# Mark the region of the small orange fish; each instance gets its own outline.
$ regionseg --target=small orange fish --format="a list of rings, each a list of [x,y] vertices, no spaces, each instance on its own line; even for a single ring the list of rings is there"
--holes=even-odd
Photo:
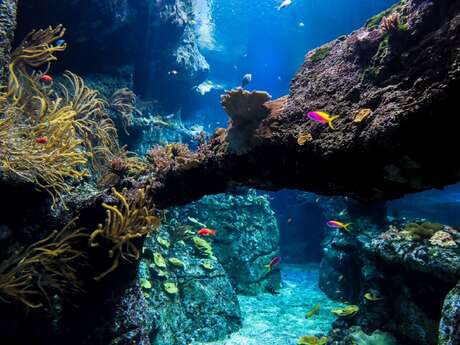
[[[53,82],[53,78],[49,75],[47,74],[45,74],[41,76],[39,80],[43,82],[49,83]]]
[[[204,228],[200,229],[197,233],[198,235],[209,236],[215,236],[217,232],[218,231],[206,228]]]
[[[46,136],[42,136],[44,137],[39,137],[35,139],[35,142],[39,144],[46,144],[48,141],[48,137]]]

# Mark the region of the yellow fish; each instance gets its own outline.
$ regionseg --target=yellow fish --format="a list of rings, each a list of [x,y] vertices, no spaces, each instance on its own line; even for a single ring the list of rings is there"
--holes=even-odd
[[[321,304],[316,304],[313,308],[306,313],[306,318],[310,318],[314,315],[319,313],[320,305]]]
[[[383,300],[383,297],[379,297],[370,292],[368,292],[364,294],[364,298],[369,301],[376,302],[374,301],[379,301]]]

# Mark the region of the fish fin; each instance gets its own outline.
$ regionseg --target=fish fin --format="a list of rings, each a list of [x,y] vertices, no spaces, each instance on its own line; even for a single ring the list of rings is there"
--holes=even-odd
[[[335,127],[333,125],[332,121],[333,121],[340,116],[333,116],[329,119],[328,124],[331,129],[335,129]]]

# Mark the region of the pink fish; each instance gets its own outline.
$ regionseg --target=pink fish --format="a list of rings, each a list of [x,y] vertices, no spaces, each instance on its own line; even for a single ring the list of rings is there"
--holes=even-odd
[[[268,270],[272,270],[273,267],[279,264],[282,258],[280,257],[282,256],[275,256],[270,262],[267,266],[266,264],[265,266]]]
[[[339,117],[337,116],[331,116],[328,114],[324,112],[319,111],[315,111],[313,112],[309,112],[306,116],[310,119],[316,122],[322,123],[323,124],[327,124],[331,129],[335,129],[332,123],[332,121]]]

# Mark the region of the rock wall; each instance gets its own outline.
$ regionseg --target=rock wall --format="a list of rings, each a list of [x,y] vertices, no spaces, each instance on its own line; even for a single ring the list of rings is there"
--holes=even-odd
[[[166,0],[159,2],[150,2],[144,23],[145,39],[141,41],[142,51],[136,60],[136,68],[134,88],[137,93],[146,98],[158,99],[169,113],[178,110],[182,101],[186,98],[192,87],[200,84],[206,78],[209,66],[205,59],[198,50],[197,39],[192,23],[193,17],[191,0]]]
[[[191,0],[165,0],[159,1],[137,0],[80,0],[69,2],[50,0],[19,1],[17,38],[22,37],[34,29],[49,25],[63,24],[69,29],[66,37],[70,47],[55,65],[55,71],[69,69],[84,75],[89,73],[106,73],[109,79],[127,65],[133,67],[131,75],[126,76],[126,82],[132,84],[137,94],[144,98],[158,102],[162,109],[167,112],[177,111],[188,97],[187,93],[192,87],[200,84],[206,77],[209,67],[203,55],[199,52],[192,23],[193,17]],[[100,74],[99,78],[103,80],[104,76]]]
[[[239,195],[230,193],[206,197],[198,201],[185,206],[173,209],[168,212],[168,216],[173,218],[175,223],[188,223],[196,233],[201,227],[194,223],[190,222],[189,218],[194,218],[208,227],[217,231],[217,235],[208,238],[215,250],[215,254],[227,273],[236,291],[243,294],[256,294],[267,289],[278,289],[280,282],[280,273],[278,269],[269,271],[264,266],[270,262],[273,257],[279,255],[279,231],[276,219],[267,198],[256,194],[253,190],[247,191],[243,189]]]
[[[4,0],[0,2],[0,82],[3,83],[6,81],[7,70],[7,66],[9,62],[11,48],[11,44],[13,40],[14,35],[14,31],[16,27],[16,22],[17,0]]]
[[[439,321],[443,319],[439,331],[444,340],[456,336],[451,325],[456,325],[455,315],[457,308],[455,304],[456,293],[454,287],[460,277],[460,236],[456,230],[446,226],[423,223],[427,225],[407,225],[390,226],[389,230],[379,235],[378,227],[355,227],[351,234],[343,231],[337,231],[325,245],[325,257],[321,266],[320,288],[330,297],[359,305],[361,311],[351,318],[340,319],[336,322],[335,327],[348,327],[352,325],[360,325],[366,332],[370,333],[377,329],[389,331],[403,343],[431,345],[437,344]],[[371,293],[382,300],[372,301],[365,298],[365,293]],[[451,294],[443,301],[452,288]],[[423,233],[425,237],[420,237],[418,233]]]
[[[187,344],[193,341],[212,341],[224,338],[228,334],[239,329],[242,321],[238,300],[235,292],[225,271],[218,261],[211,255],[204,254],[197,249],[191,237],[178,239],[175,234],[176,229],[165,227],[169,229],[153,235],[146,240],[143,252],[143,257],[140,267],[140,281],[146,302],[146,310],[150,320],[150,338],[153,345],[178,345]],[[168,290],[164,285],[173,283],[177,291]]]

